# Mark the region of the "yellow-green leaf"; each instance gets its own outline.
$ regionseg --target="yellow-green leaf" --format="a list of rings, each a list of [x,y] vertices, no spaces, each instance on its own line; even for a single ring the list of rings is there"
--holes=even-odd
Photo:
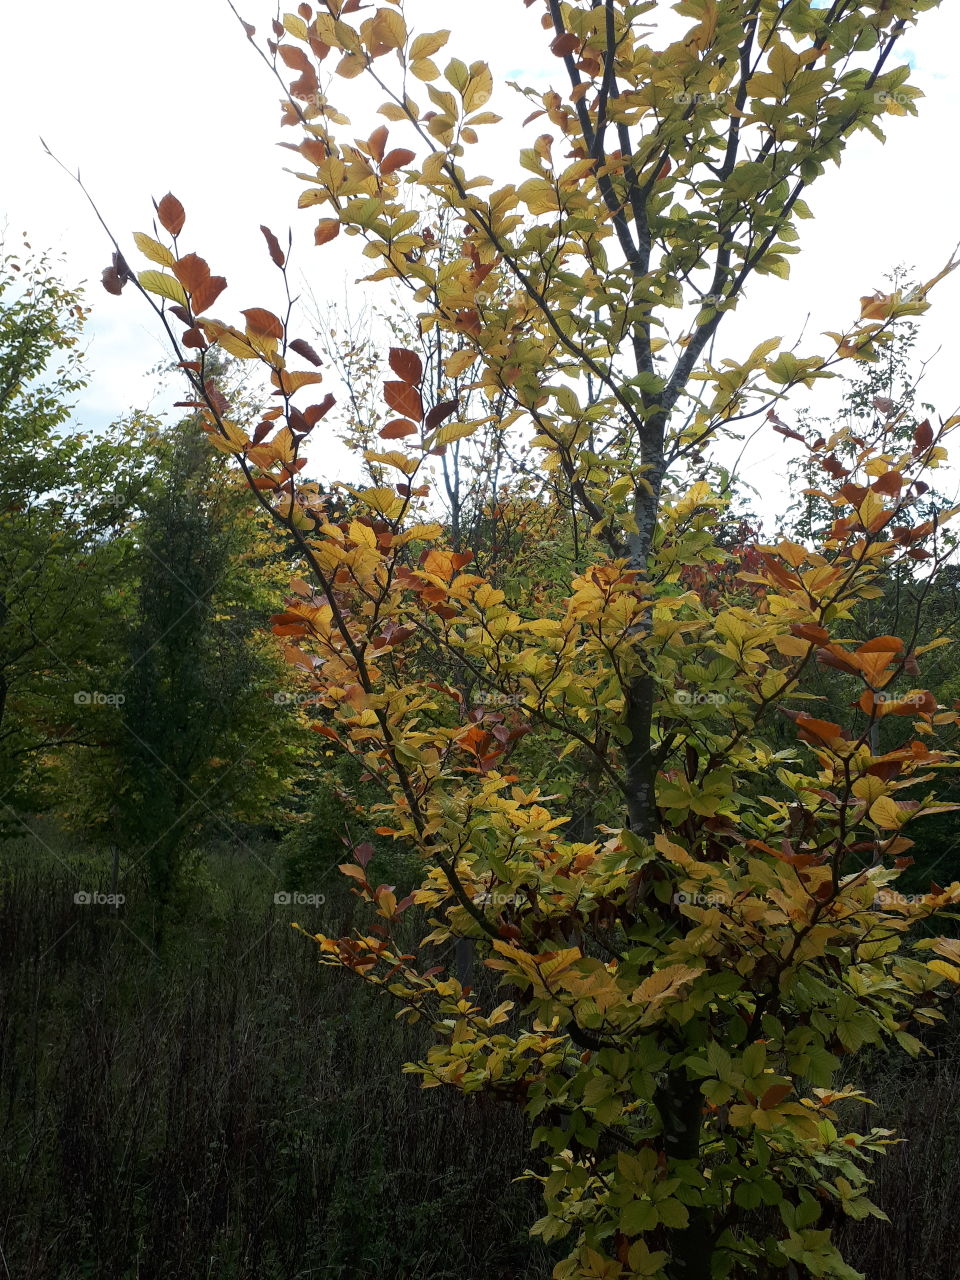
[[[143,288],[152,293],[157,294],[169,300],[183,305],[187,305],[187,296],[183,288],[175,277],[162,272],[148,270],[138,274],[138,279]]]

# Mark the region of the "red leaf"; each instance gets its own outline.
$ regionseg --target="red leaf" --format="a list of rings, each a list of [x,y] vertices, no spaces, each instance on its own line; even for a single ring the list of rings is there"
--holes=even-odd
[[[415,387],[419,387],[423,374],[423,368],[421,359],[415,352],[400,348],[391,348],[389,354],[389,363],[391,368],[403,382]]]
[[[362,867],[366,867],[374,855],[375,851],[372,845],[365,841],[354,849],[354,855],[357,861]]]
[[[399,414],[418,422],[423,421],[423,408],[420,395],[416,388],[405,382],[389,382],[385,383],[384,393],[387,404]]]
[[[166,231],[173,236],[178,236],[185,222],[185,211],[180,201],[171,193],[167,193],[156,206],[158,217],[161,224]]]
[[[319,356],[311,345],[303,339],[295,339],[289,345],[290,349],[300,355],[311,363],[316,366],[320,366],[322,362]]]
[[[261,225],[260,229],[266,240],[271,258],[275,265],[281,268],[285,265],[285,256],[274,233],[265,225]]]

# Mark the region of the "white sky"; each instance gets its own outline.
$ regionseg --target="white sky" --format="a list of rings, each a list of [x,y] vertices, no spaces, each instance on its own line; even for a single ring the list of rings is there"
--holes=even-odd
[[[278,129],[278,87],[252,50],[224,0],[167,0],[161,5],[128,0],[46,0],[41,27],[29,5],[8,6],[0,20],[0,175],[0,219],[6,220],[11,245],[24,229],[37,247],[48,245],[64,254],[67,280],[88,280],[92,311],[88,345],[92,382],[78,405],[78,421],[95,428],[135,407],[157,406],[155,382],[146,372],[168,354],[141,299],[130,290],[114,299],[98,283],[111,249],[79,190],[41,150],[40,137],[72,168],[78,168],[107,221],[125,244],[132,265],[142,265],[127,233],[151,228],[151,198],[173,189],[187,208],[186,242],[231,282],[215,310],[224,318],[249,305],[278,306],[276,281],[258,227],[264,221],[284,240],[290,225],[303,248],[297,260],[317,298],[388,301],[381,285],[356,285],[343,239],[318,250],[311,245],[315,210],[297,211],[298,182],[281,171],[297,157],[275,146],[282,136],[295,141],[295,131]],[[949,3],[925,16],[901,46],[915,66],[913,81],[926,92],[918,119],[886,116],[887,145],[861,134],[848,148],[842,169],[829,172],[807,196],[817,218],[800,225],[802,253],[792,259],[792,280],[756,279],[740,312],[723,326],[715,355],[743,356],[759,339],[778,333],[791,341],[807,323],[806,352],[824,349],[816,334],[844,327],[857,317],[859,296],[880,286],[885,271],[904,261],[924,280],[939,271],[960,239],[956,131],[960,110],[960,81],[952,67],[960,40],[960,8]],[[480,5],[447,0],[406,0],[407,23],[420,31],[451,27],[450,55],[490,61],[497,81],[513,78],[541,87],[559,68],[540,37],[539,17],[517,0],[486,0]],[[932,356],[923,393],[946,418],[960,402],[956,368],[960,270],[939,285],[921,332],[920,353]],[[780,436],[764,434],[751,449],[749,476],[773,501],[790,446]],[[238,9],[264,34],[273,11],[262,0],[241,0]],[[352,113],[359,136],[383,121],[373,114],[382,97],[375,91],[364,114]],[[506,115],[516,95],[500,87],[490,107]],[[497,154],[504,158],[520,144],[515,131],[508,129]],[[510,181],[515,175],[504,166],[493,176]],[[390,145],[402,145],[400,125]]]

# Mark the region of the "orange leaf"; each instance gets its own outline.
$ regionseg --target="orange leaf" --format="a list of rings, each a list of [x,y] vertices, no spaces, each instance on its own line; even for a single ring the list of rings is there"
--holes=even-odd
[[[190,253],[172,264],[171,270],[187,292],[191,294],[201,289],[210,278],[210,270],[206,261],[194,253]]]
[[[191,300],[194,311],[199,315],[208,310],[214,302],[227,287],[227,281],[223,276],[210,276],[192,295]]]
[[[400,168],[412,162],[415,157],[415,152],[402,148],[397,148],[390,151],[383,159],[380,166],[381,174],[387,176],[393,173]]]
[[[399,439],[414,434],[418,431],[418,427],[407,419],[399,418],[388,423],[379,431],[379,436],[384,439]]]
[[[385,125],[376,129],[370,136],[367,141],[371,156],[379,163],[383,158],[388,134],[388,129]]]
[[[283,336],[283,327],[279,318],[267,309],[255,307],[243,310],[247,328],[249,332],[258,336],[280,340]]]
[[[167,193],[156,207],[160,223],[169,234],[176,236],[180,233],[185,221],[185,211],[180,201],[171,193]]]
[[[315,232],[315,244],[319,246],[327,243],[337,237],[340,233],[341,225],[338,219],[328,218],[323,218],[317,225]]]
[[[416,388],[405,382],[389,382],[385,383],[384,393],[387,404],[398,413],[417,422],[421,422],[423,418],[423,408],[420,395]]]

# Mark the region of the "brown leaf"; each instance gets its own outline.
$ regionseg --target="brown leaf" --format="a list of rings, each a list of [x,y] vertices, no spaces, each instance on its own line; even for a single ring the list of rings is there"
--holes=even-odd
[[[111,265],[104,269],[101,277],[102,285],[107,292],[114,295],[120,295],[122,291],[124,282],[116,268]]]
[[[787,1097],[792,1091],[792,1085],[788,1084],[783,1084],[779,1085],[774,1085],[767,1089],[761,1097],[759,1105],[761,1110],[767,1110],[775,1107]]]
[[[286,44],[279,44],[276,51],[288,68],[303,72],[312,72],[312,66],[305,52],[299,47]]]
[[[303,339],[296,339],[289,343],[290,349],[303,357],[316,366],[321,366],[322,362],[320,357],[311,345]]]
[[[397,418],[388,423],[379,431],[379,436],[384,439],[399,439],[416,433],[419,429],[414,423],[405,418]]]
[[[303,411],[303,415],[311,427],[315,426],[317,422],[321,420],[335,403],[335,396],[331,393],[327,393],[321,403],[309,406]]]
[[[570,32],[566,32],[556,37],[553,41],[550,46],[551,51],[558,57],[563,57],[573,53],[578,49],[580,41],[576,35]]]
[[[378,163],[383,159],[385,147],[388,135],[388,127],[385,125],[376,129],[370,136],[367,141],[367,145],[371,155]]]
[[[274,263],[282,269],[285,264],[285,256],[274,233],[265,225],[261,225],[260,229],[266,240],[271,258]]]
[[[926,419],[916,427],[914,433],[915,448],[914,453],[916,454],[927,449],[933,444],[934,436],[932,427],[928,419]]]
[[[167,193],[155,207],[161,224],[167,232],[173,236],[178,236],[185,222],[185,211],[180,201],[171,193]]]
[[[420,395],[416,388],[405,382],[385,382],[384,393],[387,404],[399,414],[418,422],[423,421],[423,408]]]
[[[192,303],[195,313],[201,314],[209,309],[228,285],[224,277],[211,275],[192,297]]]
[[[246,321],[246,326],[249,332],[258,336],[280,340],[283,336],[283,326],[279,318],[271,312],[263,308],[250,308],[242,311]]]
[[[391,348],[389,354],[389,363],[391,368],[403,382],[415,387],[419,387],[423,374],[423,368],[421,359],[415,352],[400,348]]]
[[[457,401],[453,400],[438,403],[427,414],[425,425],[428,431],[432,431],[438,427],[455,412],[458,406]]]
[[[201,289],[210,276],[210,270],[206,261],[194,253],[190,253],[173,263],[171,270],[187,292],[191,294]]]
[[[325,244],[334,239],[340,234],[341,225],[338,219],[330,218],[325,218],[320,220],[316,228],[314,236],[315,240],[315,244],[319,246]]]

